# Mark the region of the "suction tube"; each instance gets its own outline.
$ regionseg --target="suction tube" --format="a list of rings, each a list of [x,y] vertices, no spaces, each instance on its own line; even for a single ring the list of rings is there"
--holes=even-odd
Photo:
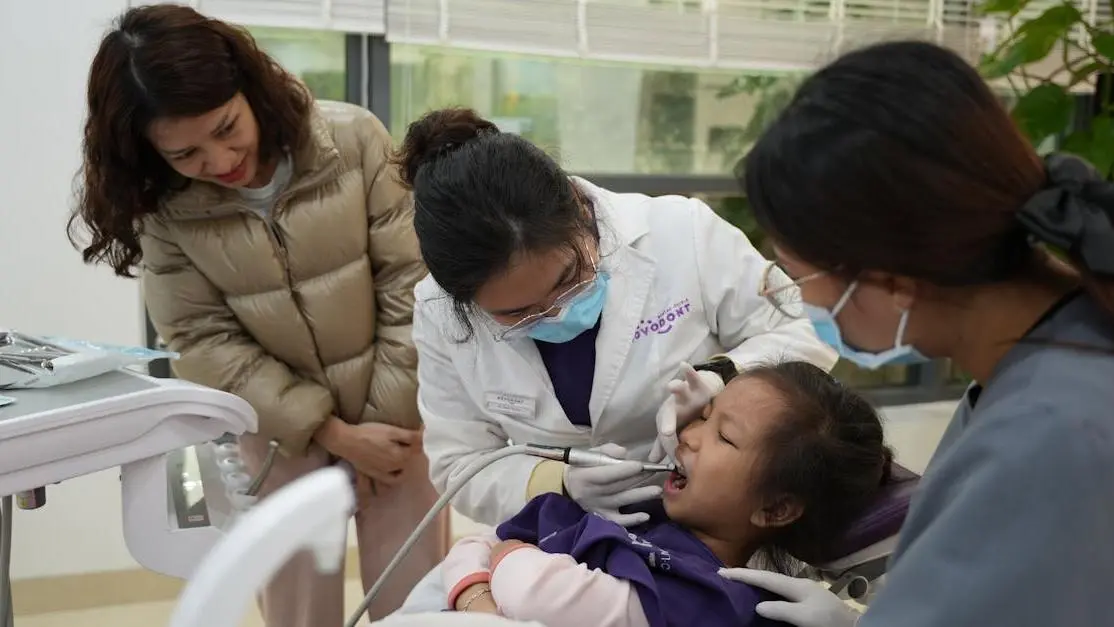
[[[487,454],[474,461],[441,496],[435,503],[375,582],[357,609],[348,621],[345,627],[355,627],[367,611],[389,577],[407,555],[430,524],[458,492],[477,474],[491,464],[499,460],[513,455],[528,454],[526,445],[512,445]]]

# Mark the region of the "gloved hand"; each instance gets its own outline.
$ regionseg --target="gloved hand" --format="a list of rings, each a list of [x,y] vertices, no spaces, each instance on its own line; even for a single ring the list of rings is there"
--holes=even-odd
[[[669,395],[659,409],[656,418],[658,435],[650,454],[649,461],[653,463],[662,463],[666,458],[673,459],[678,445],[678,433],[691,422],[700,416],[704,408],[726,385],[717,373],[705,371],[696,371],[691,364],[683,362],[678,370],[680,378],[670,381],[667,385]]]
[[[620,513],[618,508],[654,499],[661,495],[662,487],[658,484],[638,486],[651,476],[642,472],[641,462],[630,461],[620,464],[592,467],[566,466],[563,479],[566,493],[585,510],[597,513],[625,527],[641,524],[649,520],[649,514],[641,512],[626,514]],[[592,450],[620,459],[627,459],[626,448],[615,444],[606,444]]]
[[[720,569],[720,575],[728,579],[738,581],[767,590],[786,599],[785,601],[765,601],[756,605],[756,612],[767,619],[784,622],[797,627],[855,627],[861,615],[818,582],[808,579],[791,577],[773,572],[743,568]]]

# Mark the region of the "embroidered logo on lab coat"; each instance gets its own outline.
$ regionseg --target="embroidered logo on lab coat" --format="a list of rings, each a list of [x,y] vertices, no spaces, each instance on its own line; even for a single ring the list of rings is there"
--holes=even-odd
[[[653,334],[665,335],[672,331],[682,318],[686,316],[691,310],[691,302],[687,298],[671,305],[656,316],[649,319],[640,320],[634,334],[634,341]]]

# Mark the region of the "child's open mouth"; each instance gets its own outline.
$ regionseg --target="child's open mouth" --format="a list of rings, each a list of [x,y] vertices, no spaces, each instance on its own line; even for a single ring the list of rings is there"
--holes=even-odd
[[[685,488],[688,480],[683,467],[678,462],[677,469],[670,473],[666,486],[667,491],[678,492]]]

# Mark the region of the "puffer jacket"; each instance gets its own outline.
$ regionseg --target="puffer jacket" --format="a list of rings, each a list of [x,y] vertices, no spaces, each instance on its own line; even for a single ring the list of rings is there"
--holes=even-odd
[[[242,396],[258,411],[260,434],[277,440],[284,455],[303,455],[316,429],[333,414],[350,423],[381,422],[415,430],[421,426],[416,404],[416,354],[411,338],[414,286],[426,274],[414,233],[412,199],[389,164],[390,136],[378,119],[362,107],[319,101],[312,122],[312,139],[294,155],[292,179],[266,220],[244,204],[236,191],[196,182],[167,200],[161,210],[145,219],[141,238],[143,294],[154,326],[170,348],[182,355],[173,365],[178,377]]]

